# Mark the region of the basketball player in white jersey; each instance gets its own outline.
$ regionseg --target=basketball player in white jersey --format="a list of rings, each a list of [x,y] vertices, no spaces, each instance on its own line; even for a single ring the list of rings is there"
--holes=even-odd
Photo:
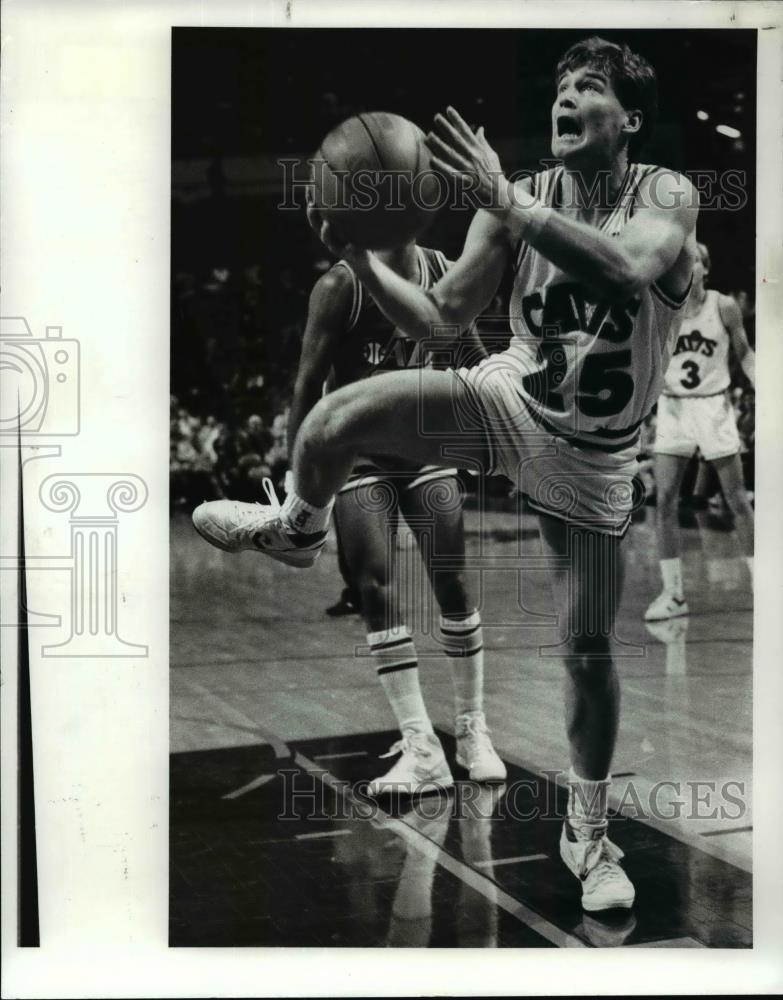
[[[739,305],[731,297],[705,287],[710,268],[709,252],[704,244],[698,244],[699,255],[695,263],[693,284],[657,409],[654,470],[657,499],[657,536],[663,590],[645,611],[646,621],[658,621],[689,614],[683,590],[677,510],[680,488],[688,463],[697,449],[716,469],[727,505],[732,513],[740,545],[753,575],[753,511],[746,493],[740,454],[740,440],[729,394],[729,347],[733,349],[750,383],[755,387],[755,356],[747,338]]]
[[[422,697],[415,644],[403,621],[392,577],[393,548],[400,515],[407,521],[419,547],[440,612],[440,640],[449,662],[454,694],[457,760],[475,781],[503,781],[507,770],[491,744],[483,710],[483,642],[479,611],[469,602],[464,579],[465,545],[461,487],[455,469],[391,458],[373,451],[360,457],[337,497],[335,515],[348,574],[359,590],[371,659],[400,729],[400,738],[385,756],[400,755],[388,773],[370,782],[370,794],[435,792],[453,785],[453,777]],[[345,261],[340,261],[318,280],[311,295],[288,427],[290,455],[301,423],[322,395],[325,384],[330,392],[361,379],[375,380],[381,373],[417,369],[434,363],[422,344],[404,335],[386,318]],[[378,255],[399,277],[417,284],[425,292],[445,275],[449,263],[441,252],[409,243]],[[487,355],[476,333],[465,346],[480,358]]]
[[[435,464],[454,464],[458,441],[490,471],[502,471],[525,491],[539,513],[541,544],[552,559],[550,576],[562,631],[565,672],[565,718],[572,768],[567,819],[560,838],[561,857],[581,882],[583,908],[593,911],[632,906],[635,890],[619,863],[623,853],[607,837],[607,800],[619,715],[619,684],[610,646],[623,571],[621,541],[630,517],[639,427],[658,398],[691,281],[698,209],[695,192],[684,176],[631,161],[652,126],[657,101],[654,69],[627,48],[593,37],[570,47],[558,64],[552,115],[552,153],[563,164],[519,183],[509,183],[481,128],[475,135],[454,109],[437,118],[428,140],[436,168],[462,179],[480,200],[461,257],[428,292],[398,276],[370,252],[337,243],[328,224],[310,207],[308,215],[328,247],[347,261],[388,318],[413,338],[428,339],[443,329],[465,329],[493,298],[508,262],[517,264],[510,316],[513,334],[509,349],[471,369],[392,373],[349,385],[318,402],[300,428],[294,452],[294,489],[282,508],[243,510],[219,501],[196,509],[193,520],[204,535],[305,567],[319,552],[335,495],[346,480],[358,454],[370,449]]]

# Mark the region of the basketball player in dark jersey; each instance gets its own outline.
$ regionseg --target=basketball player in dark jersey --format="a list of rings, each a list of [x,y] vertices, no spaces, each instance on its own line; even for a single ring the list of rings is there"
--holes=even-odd
[[[658,405],[656,428],[654,472],[657,490],[657,538],[663,589],[645,612],[645,621],[660,621],[690,614],[683,587],[677,512],[680,489],[687,465],[696,450],[716,469],[727,505],[734,516],[738,540],[753,577],[753,510],[746,493],[740,453],[741,445],[735,416],[729,397],[729,350],[733,349],[748,380],[755,387],[755,355],[748,342],[741,311],[734,299],[704,286],[710,270],[710,255],[705,245],[698,244],[699,254],[695,265],[693,285]]]
[[[346,259],[387,317],[414,339],[427,339],[444,326],[467,328],[495,294],[508,263],[517,265],[510,318],[513,334],[509,350],[470,369],[390,373],[349,385],[318,402],[298,431],[293,461],[295,487],[282,508],[248,510],[219,501],[199,507],[193,514],[195,527],[215,545],[254,549],[295,565],[311,565],[321,548],[334,497],[348,477],[357,457],[368,450],[405,456],[420,463],[452,464],[441,443],[466,437],[466,417],[476,414],[485,469],[502,471],[526,492],[539,513],[541,544],[551,559],[550,579],[561,626],[565,679],[565,717],[571,761],[568,813],[560,838],[561,857],[580,882],[583,907],[590,912],[633,905],[634,888],[619,863],[623,852],[607,838],[607,799],[619,718],[619,683],[610,643],[624,575],[621,539],[630,518],[640,425],[659,396],[689,290],[696,251],[697,196],[686,177],[635,161],[638,147],[652,128],[657,100],[655,73],[646,61],[626,47],[592,37],[571,47],[558,63],[552,115],[552,153],[563,165],[515,183],[508,181],[481,128],[475,134],[453,108],[437,118],[428,142],[437,168],[461,179],[480,201],[460,258],[427,293],[388,268],[375,254],[339,244],[327,222],[310,208],[310,221],[333,252]]]
[[[336,497],[335,514],[348,575],[358,587],[371,657],[402,734],[388,755],[401,754],[389,773],[369,783],[372,794],[394,791],[410,794],[452,786],[453,778],[423,701],[414,642],[403,623],[391,577],[398,519],[401,514],[409,524],[419,547],[440,611],[440,636],[449,660],[454,690],[457,760],[476,781],[502,781],[507,771],[491,744],[483,711],[483,645],[479,614],[467,597],[462,569],[465,551],[461,488],[456,470],[375,454],[362,455]],[[417,369],[434,363],[423,345],[396,329],[364,290],[348,263],[341,261],[318,280],[312,292],[288,427],[290,455],[301,423],[322,395],[325,383],[329,391],[389,372]],[[426,292],[445,275],[448,263],[441,252],[410,243],[378,254],[391,269]],[[480,358],[487,355],[474,331],[470,353]]]

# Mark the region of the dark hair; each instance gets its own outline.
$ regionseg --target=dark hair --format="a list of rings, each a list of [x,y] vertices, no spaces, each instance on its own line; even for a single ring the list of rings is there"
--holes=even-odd
[[[587,65],[596,68],[607,75],[620,102],[626,110],[639,110],[642,114],[642,123],[639,131],[629,137],[628,146],[629,158],[635,158],[635,154],[652,133],[658,110],[657,77],[654,69],[643,57],[633,52],[626,44],[618,45],[595,35],[576,43],[567,50],[558,62],[556,74],[557,82],[566,73]]]

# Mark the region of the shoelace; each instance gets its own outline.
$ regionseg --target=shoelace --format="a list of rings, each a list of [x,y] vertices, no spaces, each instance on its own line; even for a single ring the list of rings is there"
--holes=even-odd
[[[282,507],[275,491],[274,485],[271,479],[266,477],[262,479],[262,486],[270,502],[271,506],[275,512]]]
[[[457,729],[457,736],[461,738],[466,736],[475,740],[488,739],[490,732],[483,718],[475,717],[467,717],[459,721]]]
[[[417,740],[416,736],[404,736],[394,743],[386,753],[380,755],[379,759],[388,758],[400,753],[411,752],[415,754],[423,752],[424,748],[416,745]]]
[[[590,842],[583,855],[579,870],[579,878],[585,878],[588,874],[604,881],[619,880],[624,878],[622,871],[616,865],[624,856],[624,852],[605,836],[598,841]]]
[[[279,512],[281,505],[275,491],[272,481],[265,477],[262,481],[262,485],[270,504],[264,504],[259,501],[255,501],[251,504],[239,503],[235,504],[236,520],[236,527],[243,530],[256,521],[261,511],[256,511],[256,507],[270,511],[273,515]]]

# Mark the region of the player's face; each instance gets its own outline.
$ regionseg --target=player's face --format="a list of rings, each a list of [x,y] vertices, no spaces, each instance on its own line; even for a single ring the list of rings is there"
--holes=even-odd
[[[627,114],[614,91],[610,79],[597,68],[587,65],[565,73],[559,80],[556,97],[552,109],[552,155],[573,166],[583,162],[611,161],[623,143],[622,129],[627,120]]]

